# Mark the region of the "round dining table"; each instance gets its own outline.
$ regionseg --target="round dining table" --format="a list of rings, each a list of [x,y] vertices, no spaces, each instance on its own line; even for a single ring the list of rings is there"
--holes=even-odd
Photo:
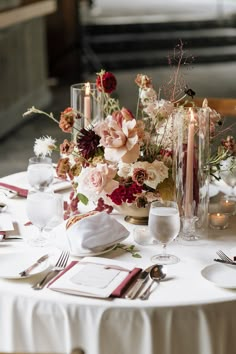
[[[39,291],[32,289],[32,285],[42,277],[41,273],[28,278],[10,279],[0,276],[0,352],[9,353],[71,353],[72,349],[78,347],[84,350],[85,354],[217,354],[236,353],[236,336],[234,332],[236,325],[236,267],[215,262],[216,252],[220,249],[231,255],[236,255],[236,216],[231,216],[228,228],[224,230],[214,230],[209,228],[208,237],[195,241],[184,241],[179,238],[168,245],[168,251],[180,258],[179,263],[166,266],[167,277],[154,287],[148,300],[119,298],[103,299],[65,294],[54,291],[46,287]],[[9,199],[0,192],[0,198],[4,198],[8,208],[1,213],[10,216],[15,229],[6,233],[6,237],[21,236],[23,240],[7,240],[0,242],[0,268],[1,266],[1,256],[9,255],[9,262],[13,260],[12,254],[25,257],[36,249],[27,242],[28,228],[26,210],[26,198],[18,196]],[[144,269],[152,264],[151,257],[162,250],[159,244],[141,245],[133,241],[134,229],[142,227],[126,223],[122,215],[114,212],[113,216],[130,231],[130,235],[123,243],[127,245],[134,245],[141,258],[134,258],[131,253],[121,249],[114,249],[100,256],[108,259],[131,262],[136,266]],[[26,172],[21,172],[0,179],[0,181],[26,188]],[[53,238],[48,246],[43,247],[43,252],[57,252],[67,245],[66,233],[60,241],[53,243]],[[68,199],[69,189],[58,191]],[[204,275],[213,272],[213,277],[209,279]],[[224,285],[224,273],[227,278],[228,284]],[[70,260],[81,259],[78,257],[70,256]],[[233,276],[229,279],[229,270]],[[219,273],[219,282],[216,280]]]

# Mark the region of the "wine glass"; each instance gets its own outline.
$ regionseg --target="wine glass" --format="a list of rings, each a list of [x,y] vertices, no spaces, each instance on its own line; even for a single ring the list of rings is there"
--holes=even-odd
[[[44,232],[46,228],[49,229],[54,227],[63,221],[63,203],[62,196],[49,192],[44,192],[36,190],[30,190],[27,197],[26,206],[26,210],[29,220],[33,225],[37,227],[38,231],[29,241],[30,244],[34,246],[45,246],[48,242],[48,238]]]
[[[235,186],[236,188],[236,157],[234,156],[232,156],[228,158],[221,163],[221,167],[220,176],[225,183],[229,186],[231,187],[231,191],[229,195],[227,195],[227,198],[232,200],[236,201]]]
[[[38,190],[43,191],[48,188],[49,188],[53,181],[54,173],[52,162],[52,159],[49,157],[38,157],[34,156],[29,159],[27,171],[27,178],[29,183],[31,187]]]
[[[179,262],[179,258],[173,255],[167,254],[166,249],[168,244],[176,238],[180,230],[180,217],[178,207],[176,202],[169,201],[165,201],[161,202],[157,201],[152,203],[151,203],[148,226],[151,236],[155,239],[162,244],[162,253],[156,255],[151,258],[152,261],[158,264],[173,264]]]

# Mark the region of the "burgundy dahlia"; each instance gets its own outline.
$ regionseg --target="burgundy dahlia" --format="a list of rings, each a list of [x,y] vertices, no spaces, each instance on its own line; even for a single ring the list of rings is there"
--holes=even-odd
[[[100,137],[92,130],[86,130],[84,127],[80,132],[77,139],[77,146],[79,150],[81,155],[87,160],[94,157],[99,150],[98,146],[100,141]]]

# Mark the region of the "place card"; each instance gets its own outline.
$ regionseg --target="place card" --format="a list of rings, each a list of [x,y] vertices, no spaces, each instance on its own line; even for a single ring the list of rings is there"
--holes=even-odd
[[[55,291],[76,295],[82,296],[103,298],[116,297],[121,297],[140,272],[142,268],[137,268],[134,264],[125,262],[97,257],[84,257],[82,262],[77,261],[73,261],[55,278],[48,284],[48,288]],[[124,271],[105,267],[108,263],[110,266],[113,262],[115,266],[126,268],[130,271]],[[94,273],[99,277],[95,279]],[[87,276],[90,279],[86,279],[86,274]]]
[[[1,214],[0,215],[0,231],[10,231],[14,230],[14,226],[10,216],[5,213]]]
[[[101,265],[87,264],[79,270],[79,272],[74,275],[70,280],[76,284],[90,287],[101,288],[101,289],[107,287],[111,282],[119,273],[120,271],[112,269],[108,269],[104,268],[105,267]]]

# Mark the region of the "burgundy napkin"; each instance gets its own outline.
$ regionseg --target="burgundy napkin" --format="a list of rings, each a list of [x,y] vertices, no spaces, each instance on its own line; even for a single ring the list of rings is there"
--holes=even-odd
[[[22,197],[25,197],[26,198],[28,194],[28,190],[26,189],[25,189],[12,185],[1,182],[0,181],[0,186],[1,186],[9,190],[17,192],[18,195]]]
[[[113,292],[110,296],[112,297],[116,297],[121,298],[122,296],[137,276],[142,270],[141,268],[134,268],[127,276],[123,281]],[[48,288],[52,284],[66,272],[78,263],[78,261],[72,261],[63,271],[50,282],[47,286]]]

